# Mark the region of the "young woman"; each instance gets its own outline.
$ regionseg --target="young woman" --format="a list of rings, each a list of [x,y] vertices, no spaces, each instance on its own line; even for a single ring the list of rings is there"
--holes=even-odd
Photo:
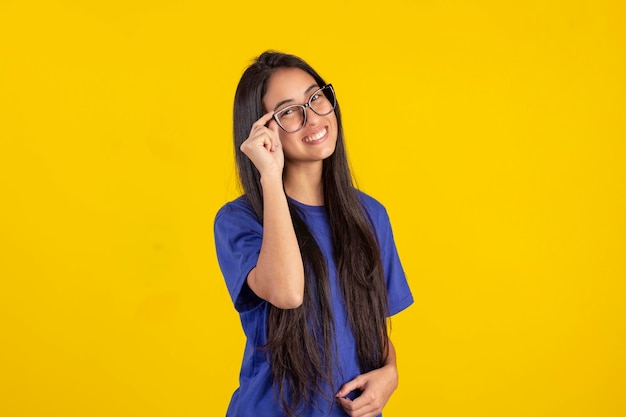
[[[387,334],[387,317],[407,308],[413,301],[396,249],[388,216],[383,206],[371,197],[354,188],[346,156],[339,108],[332,85],[326,83],[307,63],[296,56],[265,51],[243,74],[236,91],[234,106],[234,138],[237,167],[244,195],[222,207],[215,217],[215,237],[218,260],[235,307],[239,313],[247,340],[240,375],[240,386],[233,395],[227,413],[228,417],[331,416],[373,417],[379,415],[398,383],[394,348]]]

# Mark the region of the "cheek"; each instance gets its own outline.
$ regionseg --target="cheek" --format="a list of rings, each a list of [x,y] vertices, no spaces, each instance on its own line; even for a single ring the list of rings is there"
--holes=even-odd
[[[293,140],[292,135],[285,132],[281,129],[278,136],[282,146],[284,147],[285,145],[289,146],[289,145]]]
[[[336,116],[333,116],[332,120],[332,124],[334,132],[335,138],[337,138],[338,134],[338,125]]]
[[[285,133],[281,133],[283,134],[279,134],[279,138],[285,157],[290,157],[297,148],[297,139],[292,135]]]

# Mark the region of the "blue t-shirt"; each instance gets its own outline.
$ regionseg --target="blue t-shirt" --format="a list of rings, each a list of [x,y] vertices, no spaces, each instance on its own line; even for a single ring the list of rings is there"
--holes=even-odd
[[[248,273],[255,267],[260,252],[263,234],[262,224],[244,197],[240,197],[221,208],[216,215],[214,227],[217,256],[229,292],[235,307],[239,313],[243,329],[247,339],[239,378],[240,386],[233,394],[226,417],[283,417],[283,412],[276,400],[272,388],[270,366],[261,347],[267,343],[267,324],[268,302],[255,295],[248,286],[246,281]],[[360,374],[354,338],[347,317],[333,259],[331,233],[327,215],[323,206],[309,206],[290,199],[303,217],[327,261],[331,293],[330,297],[335,321],[336,341],[338,351],[334,385],[336,390]],[[359,191],[360,198],[377,234],[387,287],[390,314],[394,315],[412,304],[413,300],[396,248],[389,219],[385,208],[373,198]],[[328,415],[330,405],[318,398],[318,406],[306,411],[302,417],[343,416],[347,415],[336,402]],[[334,398],[334,392],[328,392],[328,398]]]

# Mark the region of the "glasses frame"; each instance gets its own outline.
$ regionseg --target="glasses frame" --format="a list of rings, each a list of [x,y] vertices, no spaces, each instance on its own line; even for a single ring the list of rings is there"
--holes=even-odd
[[[332,84],[326,84],[313,92],[306,104],[296,104],[288,106],[282,109],[275,112],[272,117],[277,123],[281,129],[288,133],[293,133],[297,132],[302,129],[306,124],[307,120],[307,116],[306,107],[310,108],[314,113],[320,116],[325,116],[331,113],[335,110],[337,103],[336,95]],[[304,116],[302,124],[298,129],[292,131],[288,131],[281,123],[278,118],[278,115],[289,109],[293,109],[294,108],[298,108],[302,109]],[[331,111],[322,114],[317,112],[311,105],[311,101],[315,95],[321,92],[326,98],[326,94],[324,94],[323,90],[329,88],[334,98],[332,105]]]

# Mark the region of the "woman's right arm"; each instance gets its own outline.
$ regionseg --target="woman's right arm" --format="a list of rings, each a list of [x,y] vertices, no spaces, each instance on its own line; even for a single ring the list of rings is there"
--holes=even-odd
[[[289,211],[286,196],[284,192],[282,174],[284,166],[284,156],[278,133],[278,127],[270,111],[253,124],[250,135],[239,149],[251,160],[260,172],[264,206],[263,213],[263,238],[257,265],[248,273],[247,282],[249,287],[259,297],[282,309],[291,309],[299,307],[303,303],[304,289],[304,271],[302,258]]]

